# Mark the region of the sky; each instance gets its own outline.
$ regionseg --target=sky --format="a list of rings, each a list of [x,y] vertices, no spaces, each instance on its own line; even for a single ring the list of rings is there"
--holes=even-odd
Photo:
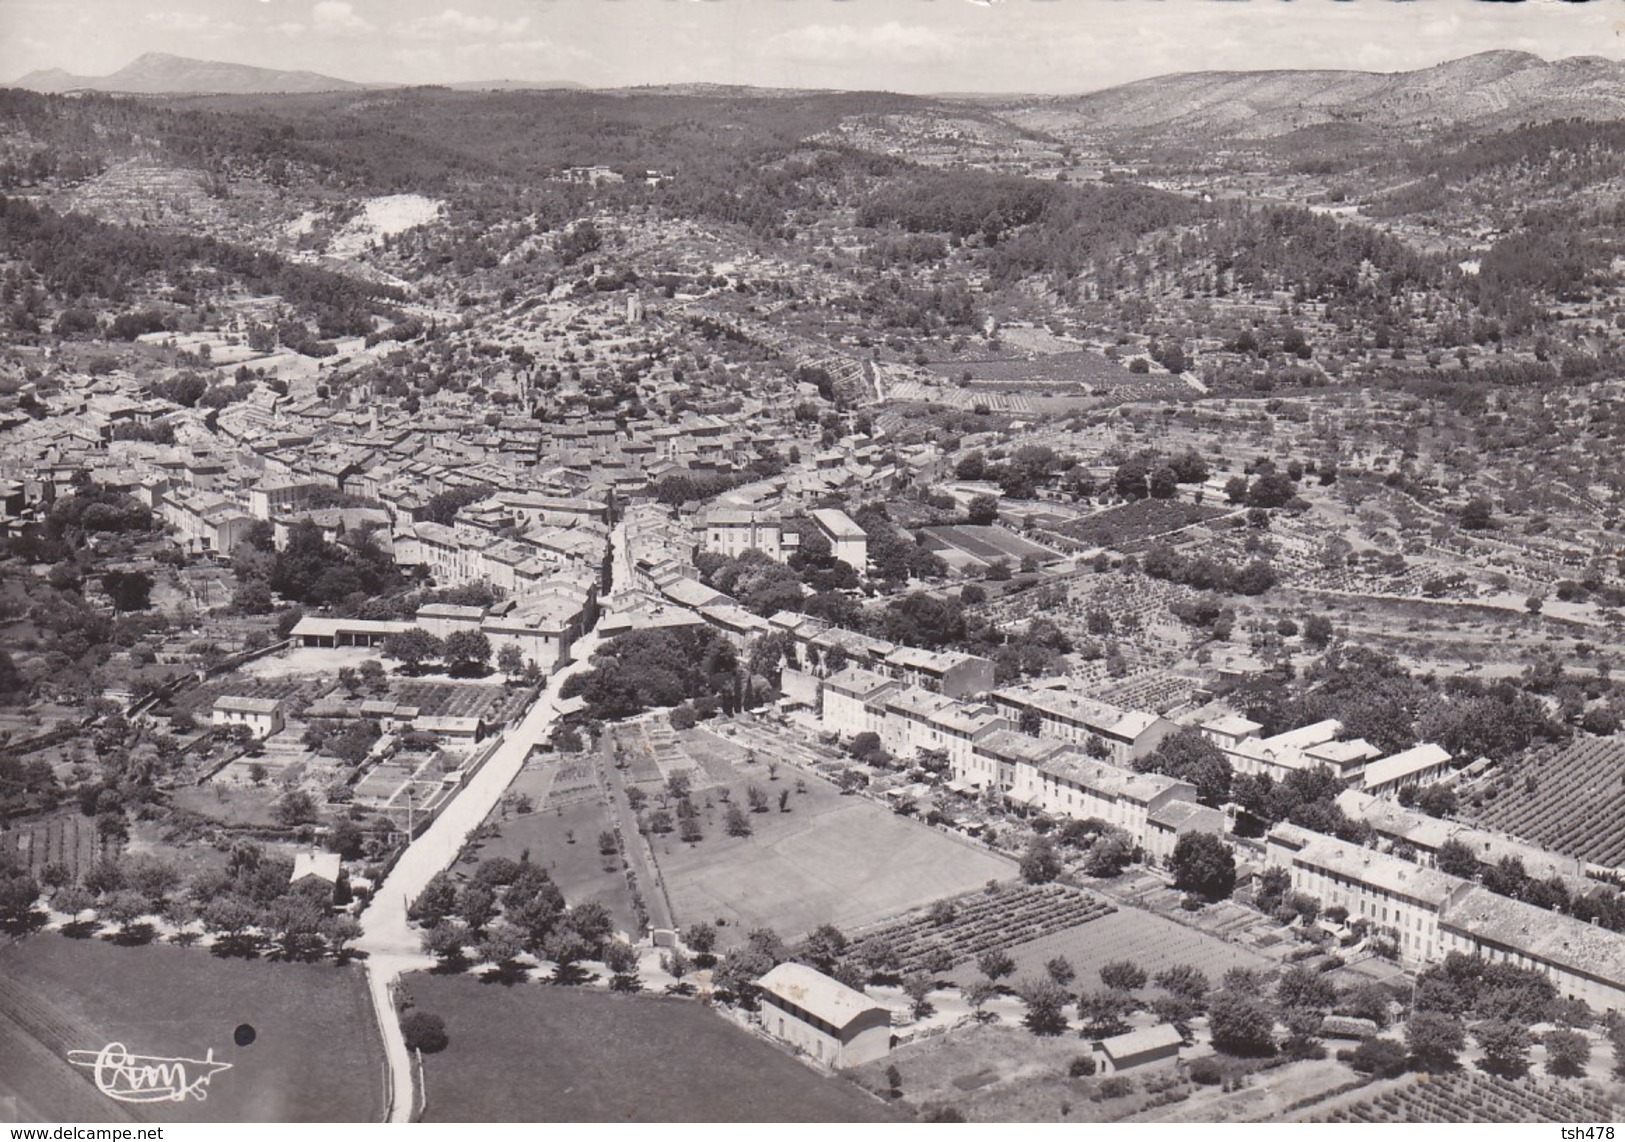
[[[1616,0],[1494,2],[1490,0],[0,0],[0,82],[49,66],[87,75],[110,74],[146,51],[321,73],[364,82],[441,83],[488,79],[569,80],[596,87],[699,82],[806,88],[877,89],[905,92],[1081,92],[1175,71],[1313,68],[1404,71],[1495,48],[1529,51],[1550,59],[1582,54],[1625,59],[1625,5]]]

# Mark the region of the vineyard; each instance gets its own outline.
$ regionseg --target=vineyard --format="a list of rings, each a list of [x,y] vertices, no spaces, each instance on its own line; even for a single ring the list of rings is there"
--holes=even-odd
[[[1584,1088],[1539,1085],[1534,1080],[1513,1081],[1472,1071],[1433,1077],[1343,1105],[1325,1117],[1309,1119],[1318,1123],[1475,1123],[1490,1122],[1591,1123],[1616,1121],[1618,1108]]]
[[[1483,793],[1483,801],[1470,811],[1480,824],[1593,863],[1610,867],[1625,867],[1625,817],[1618,809],[1625,792],[1625,744],[1593,738],[1559,750],[1542,752],[1517,765],[1502,769]]]
[[[925,911],[916,912],[860,933],[859,944],[879,940],[890,941],[897,949],[904,974],[925,970],[938,949],[947,948],[956,965],[995,948],[1007,948],[1095,921],[1116,911],[1116,907],[1080,890],[1053,883],[1036,886],[1005,887],[996,893],[983,892],[953,899],[953,918],[939,924]]]

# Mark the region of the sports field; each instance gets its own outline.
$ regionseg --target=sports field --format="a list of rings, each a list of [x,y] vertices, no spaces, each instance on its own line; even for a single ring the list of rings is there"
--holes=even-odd
[[[1151,913],[1125,908],[1080,926],[1008,948],[1018,967],[1014,979],[1044,975],[1044,965],[1055,956],[1064,956],[1073,966],[1083,989],[1099,985],[1098,969],[1107,962],[1126,960],[1138,964],[1152,975],[1174,964],[1191,964],[1201,969],[1215,985],[1226,970],[1236,966],[1269,971],[1277,966],[1274,962],[1250,950],[1178,924]],[[974,962],[967,962],[956,969],[951,978],[960,985],[982,977]]]
[[[13,1098],[18,1116],[29,1120],[264,1121],[379,1121],[383,1110],[383,1055],[361,968],[220,959],[203,950],[162,945],[119,947],[98,939],[74,939],[44,932],[0,947],[0,1107]],[[210,1079],[206,1099],[129,1105],[115,1102],[97,1091],[89,1070],[67,1062],[67,1051],[99,1051],[111,1043],[121,1043],[132,1055],[202,1059],[212,1050],[214,1060],[231,1065]],[[254,1029],[253,1042],[239,1047],[235,1031],[244,1024]]]
[[[731,787],[734,800],[743,805],[748,782],[767,790],[772,808],[768,812],[748,814],[753,834],[743,838],[727,836],[720,802],[702,812],[703,841],[689,846],[670,834],[655,839],[654,852],[679,924],[724,919],[723,943],[737,942],[751,928],[768,927],[791,940],[826,922],[848,929],[868,924],[944,896],[957,894],[1015,874],[1014,863],[859,797],[841,795],[825,780],[785,765],[777,782],[742,778]],[[800,778],[806,792],[791,794],[788,814],[777,811],[778,794]]]
[[[443,1052],[424,1057],[427,1121],[552,1121],[607,1122],[717,1121],[861,1122],[894,1120],[884,1106],[842,1079],[826,1078],[693,1001],[544,986],[498,987],[469,978],[413,974],[404,982],[418,1009],[443,1017],[450,1043]]]

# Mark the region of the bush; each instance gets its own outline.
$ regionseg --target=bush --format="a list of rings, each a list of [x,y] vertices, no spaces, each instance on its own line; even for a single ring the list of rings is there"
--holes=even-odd
[[[449,1042],[443,1020],[438,1016],[419,1011],[413,1011],[402,1020],[403,1037],[408,1048],[426,1053],[435,1053],[445,1048]]]
[[[1190,1065],[1189,1072],[1191,1080],[1200,1085],[1217,1085],[1224,1080],[1224,1068],[1217,1058],[1210,1056],[1204,1056],[1193,1061]]]
[[[1098,1097],[1102,1100],[1124,1097],[1134,1092],[1136,1085],[1132,1078],[1115,1075],[1102,1080],[1098,1089]]]
[[[1088,1077],[1094,1074],[1097,1068],[1094,1058],[1090,1055],[1079,1055],[1072,1060],[1068,1069],[1068,1075],[1072,1078]]]

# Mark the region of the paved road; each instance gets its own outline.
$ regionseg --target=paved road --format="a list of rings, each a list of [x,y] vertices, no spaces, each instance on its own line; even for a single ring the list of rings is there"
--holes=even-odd
[[[471,833],[484,821],[522,768],[532,746],[545,740],[560,715],[553,700],[568,678],[586,669],[601,640],[593,631],[573,644],[571,665],[553,675],[537,701],[478,772],[443,809],[428,829],[407,847],[361,916],[363,934],[355,946],[366,953],[369,990],[383,1037],[391,1078],[389,1122],[410,1122],[415,1106],[416,1094],[410,1054],[404,1042],[391,988],[402,973],[429,966],[433,960],[422,953],[419,938],[407,921],[407,908],[435,875],[450,866]],[[612,533],[612,589],[625,587],[624,530]]]

